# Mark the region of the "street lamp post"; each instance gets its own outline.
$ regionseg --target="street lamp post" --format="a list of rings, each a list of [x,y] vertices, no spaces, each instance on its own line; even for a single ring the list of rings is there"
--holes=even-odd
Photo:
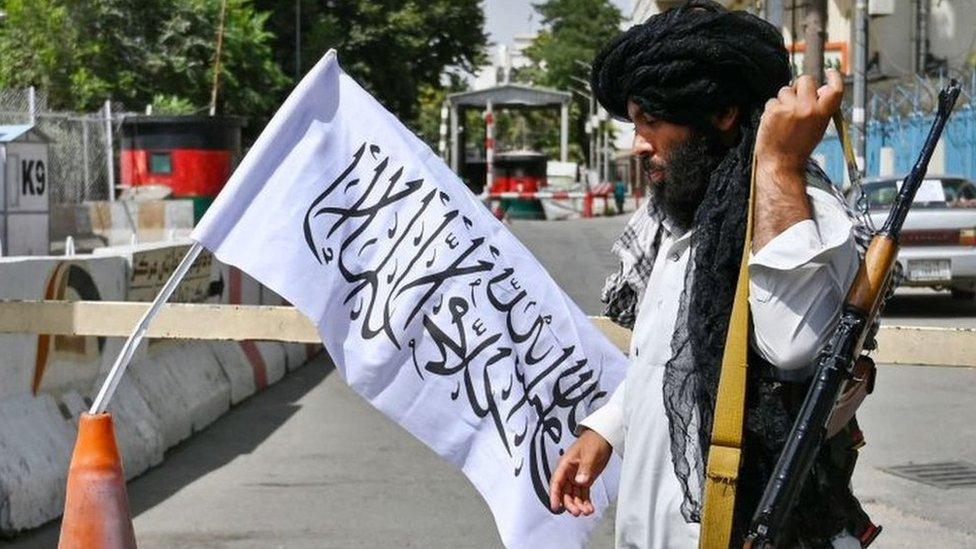
[[[570,74],[570,78],[584,86],[585,92],[573,88],[577,93],[588,100],[588,116],[586,125],[586,129],[588,136],[588,168],[593,169],[594,165],[597,164],[598,154],[593,142],[596,129],[591,122],[596,112],[596,105],[595,98],[590,87],[590,83],[584,79],[578,77]]]
[[[588,116],[586,125],[588,136],[588,146],[589,150],[587,175],[594,170],[599,175],[601,172],[601,162],[600,127],[598,115],[598,107],[595,95],[588,80],[572,75],[571,79],[582,84],[589,93],[583,95],[588,98],[589,102]],[[592,70],[592,66],[584,61],[579,59],[574,59],[574,63],[585,69],[588,73]],[[589,189],[590,183],[587,176],[586,184],[586,188]]]
[[[609,181],[611,173],[611,148],[609,142],[609,117],[607,111],[601,107],[598,108],[598,116],[601,127],[602,139],[602,160],[601,183]]]
[[[867,84],[866,77],[868,46],[868,0],[856,0],[855,4],[853,21],[854,27],[854,65],[852,123],[852,142],[855,154],[862,173],[866,171],[866,128]]]

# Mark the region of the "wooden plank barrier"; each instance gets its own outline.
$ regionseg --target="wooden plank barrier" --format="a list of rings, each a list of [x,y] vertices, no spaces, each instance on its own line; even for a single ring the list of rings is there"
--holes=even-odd
[[[171,303],[165,305],[149,329],[147,337],[200,340],[262,340],[307,343],[321,343],[316,329],[308,319],[294,308],[281,306]],[[32,333],[118,337],[126,337],[148,307],[148,303],[137,302],[67,301],[0,301],[0,333]],[[879,350],[872,354],[878,363],[889,364],[976,367],[976,329],[902,326],[882,326],[878,334]],[[616,345],[626,352],[629,345],[630,331],[614,324],[606,317],[595,316],[590,319]]]

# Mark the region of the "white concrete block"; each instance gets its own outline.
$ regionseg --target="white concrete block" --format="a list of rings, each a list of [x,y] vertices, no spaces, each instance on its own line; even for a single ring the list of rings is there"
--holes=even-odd
[[[7,397],[0,401],[0,531],[13,532],[37,526],[61,513],[68,466],[75,438],[75,427],[64,416],[53,398],[47,395],[36,397],[25,395]]]
[[[207,344],[219,365],[227,377],[230,384],[230,404],[237,404],[255,393],[256,388],[253,369],[238,341],[214,341]]]
[[[152,412],[159,420],[164,447],[168,448],[188,438],[193,433],[193,419],[190,413],[192,399],[184,393],[184,384],[174,373],[167,356],[168,350],[159,346],[169,347],[179,344],[171,342],[159,342],[149,346],[146,360],[131,363],[126,373]]]
[[[265,363],[267,385],[271,385],[277,382],[283,377],[286,372],[286,357],[284,348],[280,342],[259,341],[255,343]]]
[[[304,365],[308,360],[308,353],[306,344],[290,343],[284,343],[282,344],[286,354],[286,366],[289,371],[293,371]]]
[[[179,390],[188,405],[182,414],[188,414],[194,431],[201,430],[222,415],[230,407],[230,382],[213,354],[205,342],[173,342],[158,358],[175,379]]]

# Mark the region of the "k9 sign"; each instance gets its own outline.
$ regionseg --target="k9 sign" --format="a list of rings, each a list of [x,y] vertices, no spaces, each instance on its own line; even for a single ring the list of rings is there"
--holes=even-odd
[[[47,212],[49,208],[50,180],[48,170],[48,158],[47,149],[45,145],[24,143],[8,145],[5,174],[6,184],[7,210],[11,212]]]

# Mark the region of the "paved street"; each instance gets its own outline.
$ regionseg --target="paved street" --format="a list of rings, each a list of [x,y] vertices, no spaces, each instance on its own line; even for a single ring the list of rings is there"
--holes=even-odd
[[[188,547],[236,548],[297,547],[301,548],[396,547],[453,548],[496,547],[500,545],[488,509],[461,475],[353,394],[324,360],[318,360],[237,407],[199,435],[170,452],[165,463],[129,485],[138,540],[141,548]],[[861,421],[868,440],[854,485],[875,520],[887,528],[876,547],[976,547],[976,513],[972,508],[976,488],[943,490],[890,475],[877,468],[891,465],[961,460],[976,463],[976,399],[971,398],[976,381],[975,369],[883,366],[875,393],[865,406]],[[534,251],[558,281],[591,315],[601,312],[597,296],[610,263],[609,243],[625,221],[623,217],[582,221],[556,222],[515,222],[511,229]],[[976,324],[976,307],[926,292],[912,292],[892,302],[892,323],[964,325]],[[15,548],[52,547],[56,542],[56,524],[9,544]],[[611,547],[611,528],[607,521],[593,538],[592,547]]]

